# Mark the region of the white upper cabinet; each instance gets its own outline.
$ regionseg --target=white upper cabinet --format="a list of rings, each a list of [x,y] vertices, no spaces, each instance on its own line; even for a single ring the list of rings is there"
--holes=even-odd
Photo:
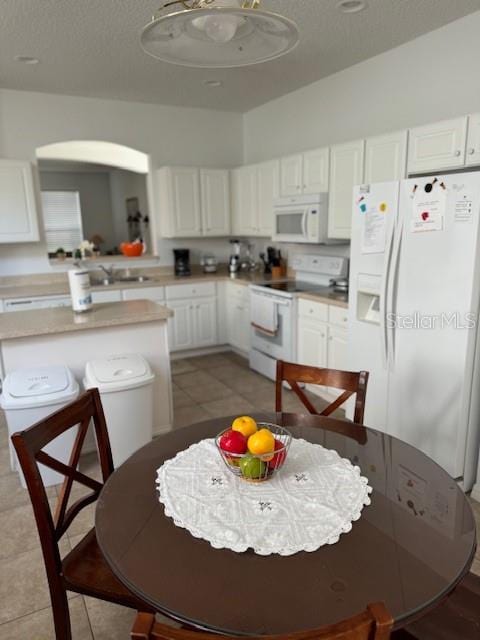
[[[363,183],[364,167],[364,141],[360,140],[331,147],[330,152],[329,210],[328,215],[328,234],[330,238],[341,239],[351,239],[352,195],[354,186]]]
[[[160,219],[159,224],[163,236],[173,238],[188,237],[221,236],[230,235],[230,208],[229,175],[228,170],[206,169],[201,169],[194,167],[165,167],[158,170],[157,175],[157,183]]]
[[[464,166],[467,128],[467,116],[410,129],[409,136],[408,173],[415,173],[444,170]]]
[[[329,173],[329,152],[328,148],[321,148],[308,151],[302,154],[297,154],[282,158],[280,162],[280,192],[281,196],[287,196],[318,193],[328,191]]]
[[[311,194],[327,192],[329,185],[329,148],[322,148],[309,151],[303,154],[303,185],[302,192],[305,194]]]
[[[370,138],[366,140],[365,157],[365,172],[364,179],[365,183],[385,182],[404,179],[406,176],[407,130]]]
[[[18,243],[39,241],[39,236],[36,201],[31,163],[6,160],[0,160],[0,243]]]
[[[295,154],[281,159],[280,164],[280,170],[281,174],[280,181],[281,182],[280,191],[282,196],[300,195],[302,193],[303,177],[303,154]]]
[[[256,165],[251,165],[238,168],[232,171],[232,230],[234,234],[264,237],[271,237],[273,229],[273,209],[274,199],[279,196],[280,166],[278,161],[274,160]]]
[[[257,204],[257,175],[255,166],[246,166],[232,170],[232,230],[234,234],[243,235],[254,235],[256,230]]]
[[[279,197],[280,177],[280,165],[279,161],[275,160],[257,165],[257,219],[256,224],[257,228],[256,235],[264,237],[271,237],[273,233],[273,214],[274,200]]]
[[[480,164],[480,112],[469,116],[467,143],[466,164],[467,166]]]
[[[224,236],[230,234],[230,199],[229,172],[226,170],[214,169],[200,169],[201,196],[202,222],[203,235],[208,236]]]
[[[199,175],[198,169],[194,167],[170,167],[159,170],[164,180],[163,190],[166,197],[165,207],[162,207],[163,212],[169,223],[166,227],[166,236],[171,237],[193,237],[201,235],[201,209]]]

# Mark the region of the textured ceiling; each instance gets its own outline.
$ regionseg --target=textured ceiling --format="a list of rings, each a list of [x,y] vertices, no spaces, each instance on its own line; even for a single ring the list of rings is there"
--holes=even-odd
[[[177,105],[223,109],[243,112],[435,29],[480,8],[480,0],[368,0],[368,10],[355,14],[343,14],[336,8],[337,0],[263,0],[262,7],[284,14],[297,22],[300,33],[300,44],[293,52],[275,61],[241,69],[211,70],[186,68],[160,62],[146,55],[140,48],[139,33],[154,11],[162,4],[162,0],[1,0],[0,45],[0,87],[7,88]],[[35,66],[21,64],[13,59],[17,55],[37,56],[42,62]],[[210,78],[223,80],[222,88],[207,88],[202,83]]]

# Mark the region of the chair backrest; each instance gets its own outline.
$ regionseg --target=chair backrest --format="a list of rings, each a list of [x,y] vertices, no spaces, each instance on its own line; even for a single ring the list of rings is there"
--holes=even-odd
[[[354,416],[354,422],[363,425],[365,402],[369,373],[365,371],[353,372],[322,368],[286,362],[278,360],[276,376],[276,412],[282,412],[282,393],[283,381],[287,382],[311,414],[329,416],[354,394],[356,394]],[[298,383],[313,384],[343,389],[343,393],[334,401],[322,410],[318,412],[300,387]]]
[[[104,484],[93,479],[77,470],[81,451],[89,425],[93,421],[103,481],[113,472],[113,464],[106,423],[98,389],[91,389],[83,394],[76,400],[25,430],[12,435],[12,439],[31,499],[44,558],[49,586],[53,604],[65,595],[61,572],[61,560],[58,546],[58,542],[81,510],[97,499]],[[68,465],[53,458],[42,449],[58,436],[72,428],[78,428]],[[39,467],[39,463],[65,475],[54,514],[52,515]],[[93,491],[79,499],[67,509],[72,487],[75,480]]]
[[[260,636],[254,640],[389,640],[394,621],[383,603],[375,603],[367,606],[365,611],[347,620],[313,630],[273,636]],[[131,640],[235,640],[231,637],[175,628],[155,622],[154,615],[141,613],[138,614],[131,633]]]

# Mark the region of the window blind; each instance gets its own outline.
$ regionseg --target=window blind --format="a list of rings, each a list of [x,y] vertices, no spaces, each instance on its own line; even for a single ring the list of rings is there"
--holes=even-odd
[[[58,248],[63,248],[67,252],[74,252],[83,239],[80,199],[78,191],[42,191],[42,203],[47,246],[48,253],[55,253]]]

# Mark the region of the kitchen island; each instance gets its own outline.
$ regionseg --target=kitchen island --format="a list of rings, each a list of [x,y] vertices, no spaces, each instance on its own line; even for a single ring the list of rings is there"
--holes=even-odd
[[[172,423],[172,399],[170,361],[167,334],[167,320],[173,314],[168,308],[148,300],[127,301],[98,304],[89,312],[77,314],[67,307],[35,310],[0,314],[0,360],[2,377],[16,369],[59,364],[68,366],[78,381],[83,381],[86,361],[116,354],[139,353],[147,359],[155,375],[154,390],[154,416],[153,433],[157,434],[170,430]]]

